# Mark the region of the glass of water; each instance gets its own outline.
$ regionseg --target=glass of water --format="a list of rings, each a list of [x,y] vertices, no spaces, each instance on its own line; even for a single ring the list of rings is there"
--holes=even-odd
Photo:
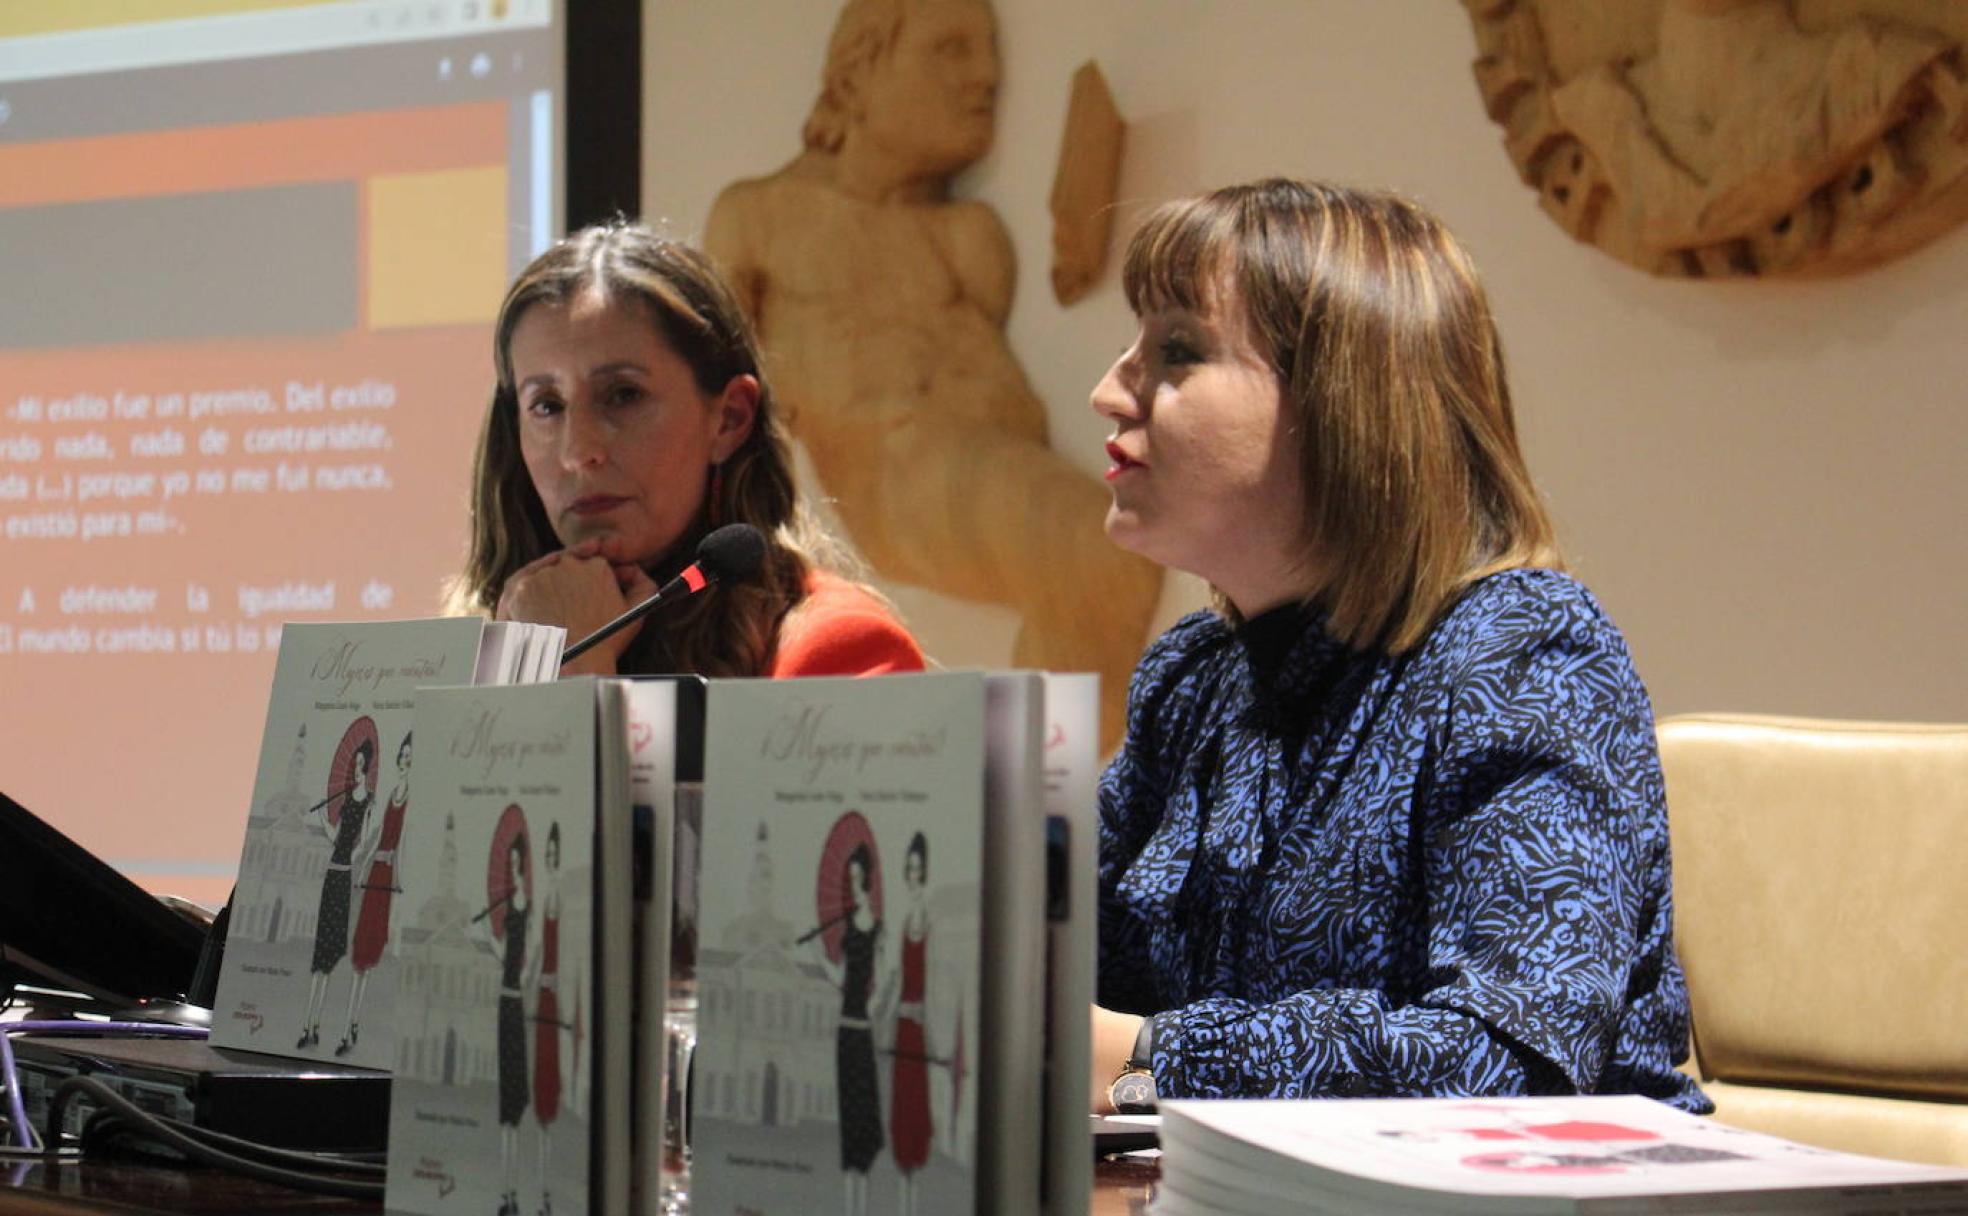
[[[670,973],[664,1016],[665,1088],[662,1129],[661,1205],[665,1216],[682,1216],[690,1211],[690,1082],[696,1044],[698,1007],[695,977],[697,943],[698,879],[703,806],[702,782],[679,782],[675,794]]]

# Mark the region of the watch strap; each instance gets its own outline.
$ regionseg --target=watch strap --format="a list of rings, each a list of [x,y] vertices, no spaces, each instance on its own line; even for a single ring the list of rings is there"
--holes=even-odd
[[[1155,1018],[1151,1016],[1143,1019],[1128,1058],[1124,1066],[1124,1071],[1135,1068],[1152,1072],[1153,1052],[1156,1024]]]

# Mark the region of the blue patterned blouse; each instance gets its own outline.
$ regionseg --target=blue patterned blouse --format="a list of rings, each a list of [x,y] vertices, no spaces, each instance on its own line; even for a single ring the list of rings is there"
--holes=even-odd
[[[1618,630],[1580,583],[1550,570],[1513,570],[1480,580],[1455,603],[1417,649],[1398,657],[1352,651],[1324,631],[1318,611],[1287,606],[1235,629],[1209,612],[1187,616],[1151,647],[1133,678],[1125,744],[1101,782],[1099,1001],[1108,1008],[1156,1016],[1153,1069],[1163,1096],[1356,1096],[1638,1092],[1699,1113],[1712,1108],[1693,1081],[1673,1068],[1688,1044],[1687,992],[1672,945],[1668,833],[1649,702]]]

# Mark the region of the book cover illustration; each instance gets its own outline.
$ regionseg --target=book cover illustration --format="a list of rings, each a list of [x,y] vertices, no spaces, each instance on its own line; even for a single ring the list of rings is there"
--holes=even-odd
[[[522,690],[431,690],[416,719],[426,755],[415,789],[431,821],[404,850],[404,868],[419,892],[402,928],[387,1205],[393,1211],[492,1213],[587,1212],[590,1198],[589,1094],[592,1076],[593,858],[595,810],[594,689],[584,682]]]
[[[975,676],[941,675],[887,680],[713,684],[709,710],[698,966],[700,1037],[695,1064],[693,1210],[706,1213],[900,1213],[973,1211],[977,1186],[977,1033],[981,986],[982,682]]]
[[[398,857],[403,837],[418,814],[411,790],[413,709],[417,686],[471,679],[483,624],[469,619],[346,625],[294,624],[283,631],[243,849],[213,1027],[215,1045],[379,1068],[391,1066],[394,981],[390,964],[405,894]]]

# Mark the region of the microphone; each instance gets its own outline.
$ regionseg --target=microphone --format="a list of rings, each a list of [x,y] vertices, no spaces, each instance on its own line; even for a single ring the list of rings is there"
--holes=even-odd
[[[735,523],[713,530],[699,542],[694,561],[655,593],[564,651],[563,665],[630,624],[642,619],[670,598],[686,598],[724,580],[744,580],[754,577],[764,562],[765,542],[760,530],[749,524]]]

